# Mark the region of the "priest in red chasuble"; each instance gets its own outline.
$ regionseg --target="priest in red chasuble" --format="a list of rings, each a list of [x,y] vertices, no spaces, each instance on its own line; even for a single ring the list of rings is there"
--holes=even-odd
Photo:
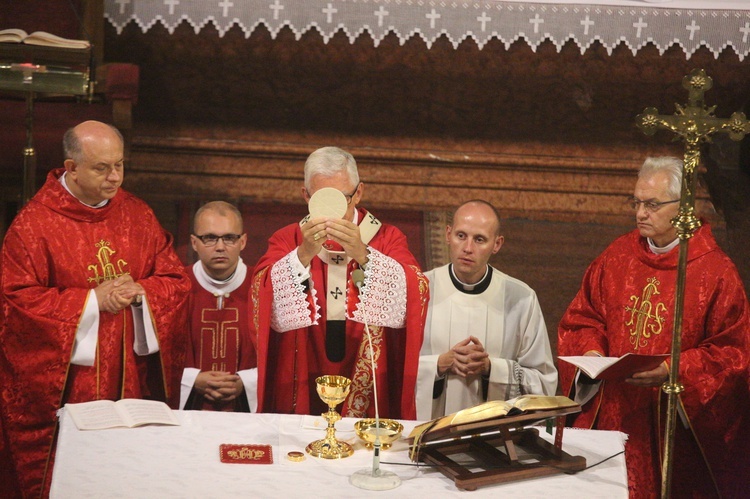
[[[186,269],[192,282],[189,306],[190,314],[190,345],[182,381],[180,407],[185,409],[248,412],[257,412],[257,365],[255,349],[249,325],[249,298],[250,278],[247,267],[240,255],[247,242],[241,214],[233,204],[214,200],[201,206],[195,213],[191,243],[200,260]]]
[[[2,249],[0,301],[4,318],[0,332],[0,406],[2,410],[2,424],[15,467],[16,478],[25,497],[36,497],[47,494],[52,469],[58,410],[68,402],[74,403],[100,399],[143,398],[167,400],[176,408],[186,348],[186,304],[190,283],[172,246],[172,239],[145,203],[120,188],[123,178],[123,141],[119,131],[106,124],[89,120],[66,132],[63,142],[65,157],[64,168],[51,171],[45,184],[16,217],[6,235]]]
[[[684,391],[680,394],[671,483],[672,497],[734,497],[742,497],[748,490],[750,443],[747,373],[750,354],[750,307],[736,268],[726,254],[719,249],[708,225],[704,223],[689,241],[679,374]],[[640,171],[631,203],[636,212],[637,229],[613,242],[587,269],[580,290],[559,324],[558,355],[593,355],[618,357],[627,353],[654,354],[670,353],[673,326],[679,239],[670,221],[678,214],[683,164],[678,158],[647,158]],[[664,448],[664,430],[667,396],[660,387],[668,380],[668,361],[654,370],[637,373],[623,381],[593,381],[575,373],[566,362],[559,363],[563,393],[572,393],[584,406],[574,426],[617,431],[627,433],[626,456],[630,496],[636,498],[659,497],[661,488],[661,458]]]
[[[281,413],[320,414],[328,409],[316,393],[316,377],[324,375],[342,375],[352,380],[349,396],[338,410],[343,416],[358,417],[373,416],[375,409],[370,355],[365,323],[369,326],[376,367],[378,404],[380,417],[415,419],[415,386],[428,297],[428,284],[408,247],[405,235],[395,227],[381,222],[373,214],[358,206],[364,191],[354,158],[347,152],[335,147],[326,147],[311,153],[305,164],[305,178],[302,193],[307,202],[319,189],[332,188],[344,194],[347,204],[343,218],[310,217],[277,231],[269,240],[268,250],[255,267],[252,287],[253,323],[258,335],[258,373],[260,411]],[[365,272],[360,291],[351,275],[356,269]]]

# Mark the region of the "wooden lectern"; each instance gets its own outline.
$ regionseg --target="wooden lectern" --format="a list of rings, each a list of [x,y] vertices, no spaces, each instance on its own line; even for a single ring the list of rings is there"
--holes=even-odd
[[[580,471],[586,468],[586,459],[581,456],[571,456],[562,450],[562,438],[565,415],[580,412],[580,406],[574,405],[569,407],[531,411],[512,416],[503,416],[487,420],[450,425],[434,431],[427,429],[419,435],[409,437],[412,441],[411,455],[413,461],[421,461],[436,468],[447,477],[454,481],[457,488],[472,491],[482,486],[556,474]],[[539,430],[532,425],[552,418],[557,421],[555,443],[551,444],[539,436]]]

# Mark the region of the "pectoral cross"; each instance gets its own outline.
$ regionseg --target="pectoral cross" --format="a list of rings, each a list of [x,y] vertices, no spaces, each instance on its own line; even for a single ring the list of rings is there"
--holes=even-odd
[[[701,225],[699,219],[695,216],[694,203],[696,180],[695,172],[700,162],[700,144],[711,142],[711,136],[715,133],[727,133],[732,140],[741,140],[750,130],[750,124],[743,113],[737,111],[728,119],[721,119],[714,116],[716,106],[706,107],[703,99],[704,93],[712,87],[712,79],[701,69],[696,69],[683,78],[682,86],[689,92],[688,103],[685,107],[676,104],[677,112],[673,115],[659,115],[655,108],[648,108],[636,118],[638,127],[648,135],[653,135],[658,129],[666,129],[676,134],[675,140],[682,140],[685,144],[683,168],[682,190],[678,215],[671,221],[680,239],[675,302],[669,380],[661,387],[668,395],[667,421],[665,429],[664,460],[662,468],[662,483],[661,498],[666,499],[670,497],[671,474],[673,462],[674,433],[676,424],[677,397],[684,387],[678,382],[679,363],[688,248],[688,243],[693,234]]]

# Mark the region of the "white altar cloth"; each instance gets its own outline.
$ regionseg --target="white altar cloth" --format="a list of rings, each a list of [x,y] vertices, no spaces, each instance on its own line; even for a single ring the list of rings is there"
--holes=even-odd
[[[593,468],[571,475],[562,474],[482,487],[473,492],[459,491],[453,482],[437,471],[424,466],[418,468],[409,461],[406,441],[402,439],[391,449],[381,452],[381,469],[396,472],[403,481],[395,490],[377,492],[362,490],[348,483],[350,475],[361,469],[372,469],[372,452],[366,449],[353,432],[354,419],[345,418],[337,423],[337,437],[353,444],[355,451],[351,457],[332,461],[307,456],[303,462],[292,462],[286,459],[288,451],[303,451],[307,444],[325,436],[325,422],[321,417],[290,415],[175,411],[182,426],[148,426],[92,431],[79,431],[68,414],[62,416],[51,490],[51,498],[122,497],[144,498],[279,497],[439,497],[454,496],[473,497],[498,496],[574,498],[588,497],[627,498],[627,483],[624,453]],[[563,447],[568,454],[585,456],[589,466],[623,450],[625,436],[618,432],[565,429]],[[221,443],[238,444],[271,444],[273,449],[273,465],[220,463],[218,447]],[[404,421],[404,436],[408,434],[417,422]],[[409,465],[390,465],[390,461]],[[539,433],[551,440],[544,430]]]

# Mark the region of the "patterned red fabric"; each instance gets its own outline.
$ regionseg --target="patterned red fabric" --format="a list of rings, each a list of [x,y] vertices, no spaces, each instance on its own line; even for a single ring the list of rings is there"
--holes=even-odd
[[[268,251],[254,268],[252,296],[254,326],[257,332],[259,375],[258,382],[259,412],[319,414],[329,409],[317,396],[315,378],[324,375],[342,375],[354,380],[352,385],[365,386],[365,392],[357,394],[369,400],[367,408],[354,407],[344,402],[339,412],[345,416],[359,414],[361,409],[368,416],[375,416],[369,369],[369,356],[365,347],[367,340],[363,324],[350,320],[346,320],[346,352],[342,362],[329,362],[325,352],[326,313],[325,264],[317,257],[311,261],[311,275],[316,288],[321,318],[318,325],[281,333],[271,330],[270,321],[273,292],[269,268],[301,244],[302,238],[298,224],[292,224],[278,231],[270,238]],[[378,328],[370,326],[375,349],[380,352],[378,359],[378,404],[381,417],[412,419],[416,418],[415,391],[419,353],[423,336],[428,290],[427,282],[408,248],[406,238],[400,230],[388,224],[384,224],[368,245],[395,260],[405,269],[407,285],[407,308],[406,327],[402,329]],[[349,316],[358,302],[358,292],[352,281],[347,280],[347,307]],[[357,267],[356,262],[351,261],[347,270],[347,276]],[[359,221],[365,220],[366,211],[360,208]]]
[[[746,295],[734,264],[718,247],[708,226],[704,224],[689,241],[679,372],[679,381],[685,386],[680,398],[698,443],[679,421],[677,425],[671,487],[673,497],[711,497],[715,494],[701,454],[702,449],[724,497],[739,497],[750,487],[747,445],[750,432],[742,423],[750,414],[746,374],[750,355],[750,309]],[[608,356],[618,357],[629,352],[652,354],[670,352],[673,324],[678,248],[664,255],[654,255],[636,230],[617,239],[588,268],[581,288],[560,323],[558,355],[581,355],[592,350]],[[663,416],[667,398],[660,388],[642,388],[619,382],[606,381],[601,384],[597,397],[585,405],[575,421],[575,426],[627,432],[626,457],[631,497],[655,497],[660,494],[664,423]],[[561,362],[560,376],[563,392],[572,386],[574,370]]]
[[[223,371],[232,373],[257,367],[256,352],[249,324],[249,292],[251,279],[248,275],[241,286],[230,293],[230,297],[224,298],[222,310],[217,309],[217,298],[199,284],[194,275],[192,265],[185,268],[193,284],[189,302],[190,318],[190,345],[188,349],[186,367],[192,367],[204,371]],[[192,403],[185,409],[234,411],[239,399],[224,404],[208,401],[193,390],[191,397]]]
[[[58,179],[64,169],[51,171],[44,186],[16,218],[7,233],[2,252],[2,305],[4,320],[0,334],[0,391],[4,430],[7,434],[18,477],[25,496],[39,496],[43,489],[43,480],[50,478],[57,410],[66,403],[102,399],[116,400],[124,397],[168,398],[173,407],[177,406],[181,373],[184,366],[186,313],[185,306],[190,283],[171,245],[171,236],[162,229],[153,213],[141,200],[122,190],[103,208],[95,209],[83,205],[63,188]],[[113,278],[126,272],[145,289],[161,352],[145,357],[135,356],[133,349],[133,317],[128,309],[115,314],[101,312],[96,359],[92,367],[71,365],[70,360],[76,331],[90,290],[105,278]]]

